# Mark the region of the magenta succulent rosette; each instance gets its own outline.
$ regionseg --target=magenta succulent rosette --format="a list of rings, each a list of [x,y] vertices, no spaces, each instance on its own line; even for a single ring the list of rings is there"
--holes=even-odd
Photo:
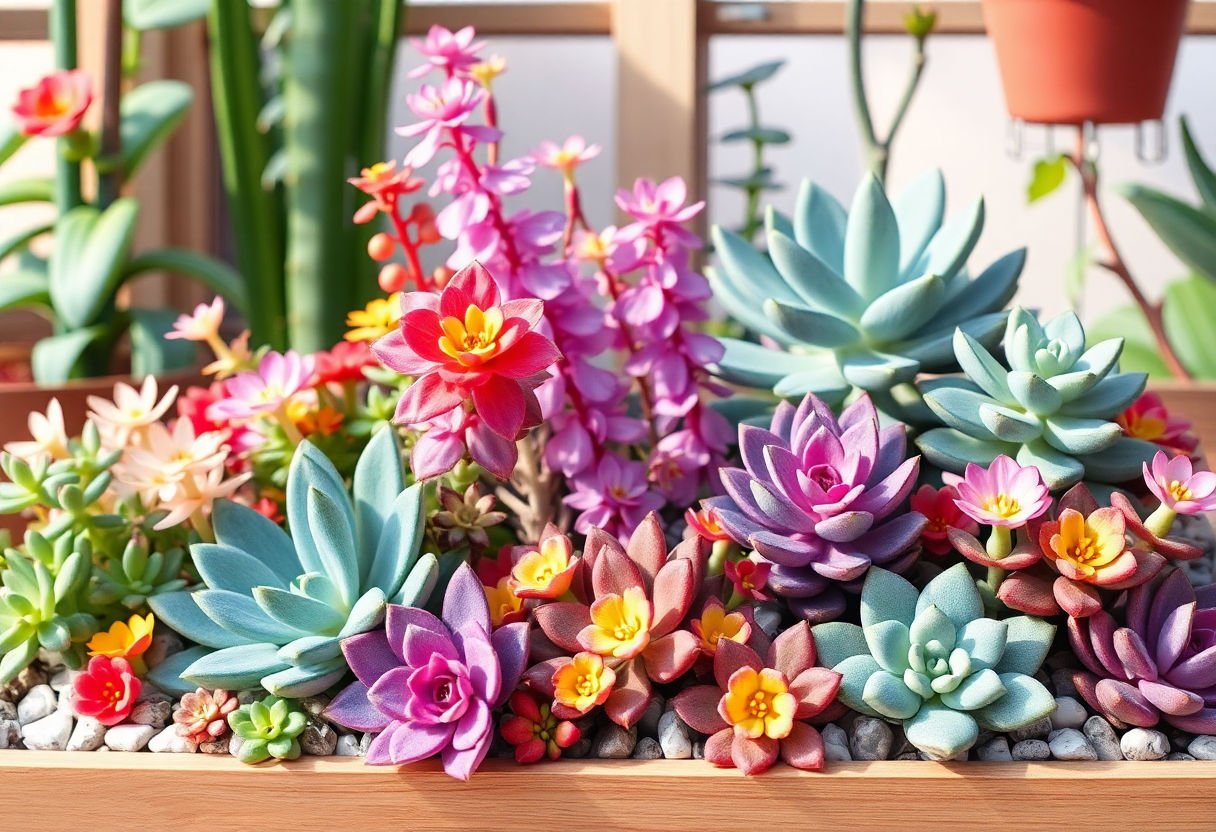
[[[900,424],[881,429],[870,397],[862,395],[836,419],[826,403],[809,393],[797,408],[785,402],[778,405],[769,430],[749,425],[740,426],[739,441],[744,468],[723,468],[720,476],[727,495],[703,501],[735,541],[750,547],[773,565],[768,581],[770,589],[787,598],[793,611],[813,622],[828,621],[844,611],[842,585],[861,579],[872,562],[899,572],[916,557],[918,540],[928,520],[918,512],[895,513],[905,502],[916,481],[920,457],[907,458],[905,428]]]
[[[342,642],[343,652],[357,679],[337,696],[326,711],[327,718],[350,729],[379,733],[367,751],[367,764],[394,765],[415,762],[439,754],[447,774],[466,781],[485,758],[494,736],[493,710],[504,703],[516,687],[527,661],[529,624],[521,621],[492,630],[488,605],[480,582],[466,563],[454,573],[444,597],[441,619],[422,609],[392,605],[387,608],[385,629],[351,637]]]
[[[1086,669],[1074,673],[1073,680],[1078,691],[1090,706],[1123,725],[1154,727],[1162,719],[1181,730],[1199,734],[1216,733],[1216,585],[1194,590],[1184,571],[1175,568],[1156,580],[1133,588],[1128,593],[1123,627],[1106,610],[1084,619],[1070,618],[1068,624],[1070,644]]]

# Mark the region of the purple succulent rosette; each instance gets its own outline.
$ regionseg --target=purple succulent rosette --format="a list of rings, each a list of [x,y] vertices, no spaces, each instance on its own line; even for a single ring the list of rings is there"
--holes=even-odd
[[[727,495],[704,501],[735,541],[750,547],[773,564],[768,586],[787,599],[794,612],[815,623],[837,618],[844,610],[843,584],[857,584],[873,562],[897,572],[907,568],[918,554],[917,542],[928,520],[916,511],[894,515],[908,497],[919,472],[919,457],[907,458],[906,428],[899,424],[881,428],[870,398],[863,394],[836,419],[827,403],[809,393],[797,408],[786,402],[779,403],[768,430],[750,425],[740,426],[739,441],[744,468],[724,468],[720,476]]]
[[[1152,728],[1162,719],[1180,730],[1198,734],[1216,733],[1216,585],[1193,589],[1184,571],[1174,569],[1153,581],[1128,590],[1124,627],[1104,610],[1086,619],[1069,618],[1068,631],[1073,650],[1086,669],[1072,674],[1076,689],[1091,706],[1121,724]]]
[[[441,619],[419,608],[389,605],[385,629],[355,636],[342,641],[342,650],[357,679],[337,696],[326,711],[327,718],[352,730],[379,732],[367,751],[366,763],[376,765],[397,765],[419,761],[439,754],[447,774],[466,781],[485,758],[495,733],[492,711],[504,703],[516,687],[527,662],[529,626],[526,622],[511,623],[492,631],[486,596],[472,569],[463,563],[452,576],[444,598]]]

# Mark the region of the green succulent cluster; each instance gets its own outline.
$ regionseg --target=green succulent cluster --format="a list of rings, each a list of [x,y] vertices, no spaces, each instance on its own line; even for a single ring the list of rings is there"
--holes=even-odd
[[[164,551],[150,551],[148,544],[134,537],[127,541],[120,555],[95,568],[88,596],[90,605],[98,607],[120,606],[126,610],[135,611],[144,608],[152,595],[178,591],[187,587],[189,582],[183,575],[185,549],[174,547]]]
[[[1003,732],[1022,727],[1053,712],[1056,704],[1051,693],[1034,677],[1051,646],[1056,627],[1037,618],[1022,616],[999,620],[985,618],[980,594],[965,564],[957,564],[931,580],[920,593],[904,578],[876,567],[869,569],[861,594],[861,626],[837,621],[812,628],[820,661],[843,675],[837,698],[857,712],[902,723],[908,741],[933,759],[950,759],[973,746],[981,730]]]
[[[421,607],[438,579],[437,558],[419,551],[425,529],[422,484],[406,488],[395,431],[385,428],[374,435],[357,463],[353,479],[353,501],[334,465],[307,440],[298,447],[287,479],[286,510],[291,536],[257,512],[235,503],[220,501],[212,509],[216,543],[191,546],[192,557],[206,588],[199,591],[154,594],[148,600],[153,611],[171,628],[200,646],[174,656],[153,671],[152,678],[161,689],[181,692],[195,687],[237,689],[261,685],[275,695],[296,697],[317,694],[338,681],[348,670],[339,645],[343,638],[373,629],[384,619],[386,602]]]
[[[249,764],[261,763],[271,758],[282,760],[295,760],[302,754],[298,738],[307,726],[308,720],[307,714],[293,701],[272,695],[262,700],[244,705],[228,715],[227,720],[235,735],[242,740],[237,756],[241,762]]]
[[[36,532],[28,532],[24,549],[7,548],[4,553],[4,568],[0,572],[0,685],[8,683],[33,661],[40,649],[61,653],[65,663],[72,667],[79,667],[83,660],[83,645],[96,632],[97,619],[87,612],[82,601],[90,577],[91,562],[87,545],[79,547],[71,536],[63,536],[52,542]]]
[[[976,339],[961,330],[954,337],[954,351],[966,377],[930,380],[921,384],[924,401],[947,427],[926,431],[915,440],[926,458],[939,467],[961,473],[969,462],[987,465],[999,454],[1014,457],[1022,466],[1037,466],[1050,490],[1059,490],[1084,478],[1103,483],[1119,483],[1135,478],[1157,448],[1150,443],[1124,436],[1114,418],[1136,400],[1145,387],[1144,373],[1122,373],[1117,370],[1123,339],[1109,339],[1086,349],[1085,331],[1076,315],[1068,312],[1042,324],[1030,313],[1016,307],[1009,315],[1004,342],[1008,370]]]
[[[971,280],[965,264],[979,238],[985,218],[982,199],[944,223],[945,189],[941,173],[933,170],[891,203],[879,181],[871,174],[861,183],[848,213],[831,195],[807,180],[802,186],[793,220],[769,209],[766,218],[767,254],[728,230],[715,228],[712,235],[721,266],[709,274],[716,298],[729,314],[748,329],[777,343],[783,350],[773,350],[749,341],[723,337],[725,354],[714,370],[725,380],[745,386],[770,388],[781,397],[801,397],[809,391],[836,403],[855,390],[865,391],[890,415],[912,423],[932,420],[911,384],[921,372],[940,373],[957,369],[951,342],[956,327],[982,343],[994,345],[1005,323],[1004,305],[1012,298],[1024,263],[1024,249],[1009,253]]]

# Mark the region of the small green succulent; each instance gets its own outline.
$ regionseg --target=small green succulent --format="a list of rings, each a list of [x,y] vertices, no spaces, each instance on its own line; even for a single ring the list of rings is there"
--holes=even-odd
[[[973,746],[980,730],[1011,731],[1050,714],[1056,706],[1052,694],[1034,677],[1051,646],[1056,627],[1036,618],[1023,616],[1000,620],[985,618],[980,594],[966,566],[959,563],[932,579],[921,593],[899,575],[874,567],[869,570],[861,594],[861,626],[838,621],[813,627],[819,661],[843,675],[838,700],[858,712],[902,723],[908,741],[933,759],[950,759]]]
[[[181,591],[189,582],[181,576],[185,554],[183,549],[175,547],[163,552],[150,552],[147,544],[133,538],[127,543],[119,557],[111,558],[108,563],[95,569],[88,596],[90,605],[101,607],[117,604],[126,609],[133,611],[142,609],[152,595]]]
[[[5,567],[0,573],[0,685],[8,683],[36,657],[40,648],[61,653],[66,664],[77,668],[83,660],[83,644],[96,632],[97,619],[81,610],[81,598],[88,581],[91,564],[86,554],[65,544],[52,545],[39,535],[26,536],[33,539],[34,556],[10,547],[5,553]]]
[[[961,474],[969,462],[986,465],[999,455],[1014,457],[1023,466],[1036,466],[1050,490],[1060,490],[1082,479],[1115,484],[1139,477],[1142,463],[1150,460],[1157,448],[1149,442],[1125,437],[1114,419],[1140,395],[1147,379],[1143,373],[1120,373],[1117,365],[1124,341],[1118,338],[1100,342],[1086,350],[1086,336],[1078,317],[1069,311],[1041,325],[1031,313],[1017,307],[1010,313],[1003,345],[1009,370],[975,339],[961,330],[954,335],[954,350],[966,377],[929,380],[921,384],[924,401],[947,427],[926,431],[915,440],[926,458],[939,467]]]
[[[294,701],[271,695],[263,700],[244,705],[228,715],[227,720],[232,730],[242,741],[237,756],[241,762],[249,764],[260,763],[272,757],[281,760],[295,760],[302,754],[298,738],[307,726],[308,716]]]
[[[870,174],[861,184],[848,214],[833,197],[809,181],[804,181],[793,221],[770,209],[766,218],[767,254],[755,249],[740,236],[719,227],[712,232],[721,267],[709,274],[716,298],[739,323],[785,348],[778,352],[748,341],[723,337],[725,353],[714,369],[723,379],[743,385],[770,388],[781,397],[802,397],[807,391],[837,402],[854,390],[866,390],[881,409],[905,421],[919,422],[931,419],[910,383],[922,372],[940,373],[956,369],[950,338],[957,327],[985,343],[995,343],[1005,322],[1004,306],[1013,295],[1024,263],[1024,249],[1009,253],[971,280],[964,266],[979,237],[985,216],[982,199],[944,224],[945,186],[940,172],[934,170],[916,182],[892,204],[879,181]]]
[[[340,645],[341,639],[373,629],[384,619],[386,602],[421,607],[437,581],[437,558],[419,551],[425,529],[422,484],[406,488],[395,431],[385,428],[374,435],[359,459],[353,478],[353,501],[333,464],[310,443],[302,441],[293,459],[287,482],[286,512],[291,536],[257,512],[235,503],[220,501],[214,507],[213,524],[218,543],[192,545],[190,554],[207,588],[194,592],[174,592],[151,595],[148,605],[168,626],[200,645],[173,657],[153,670],[152,679],[162,689],[181,692],[195,687],[237,689],[261,685],[275,695],[297,697],[317,694],[337,682],[348,670]]]

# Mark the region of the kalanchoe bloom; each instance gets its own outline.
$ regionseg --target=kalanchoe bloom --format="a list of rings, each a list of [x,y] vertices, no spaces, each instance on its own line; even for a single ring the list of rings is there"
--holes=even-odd
[[[350,311],[347,316],[346,325],[350,328],[344,336],[345,340],[351,342],[374,342],[386,336],[396,328],[401,317],[401,293],[395,293],[386,298],[377,298],[370,301],[364,309]]]
[[[593,652],[579,652],[567,660],[560,661],[555,667],[550,682],[553,688],[554,711],[572,717],[584,715],[594,708],[603,705],[613,692],[617,677],[612,668],[607,665],[603,657]]]
[[[32,440],[8,442],[4,446],[4,451],[24,461],[29,462],[40,456],[46,456],[53,460],[61,460],[70,457],[69,443],[62,408],[57,398],[51,398],[45,414],[33,411],[28,415],[27,424]]]
[[[427,62],[409,72],[408,77],[413,78],[422,77],[435,68],[441,70],[449,77],[468,72],[480,60],[476,53],[485,46],[485,41],[475,41],[475,29],[471,26],[463,27],[455,33],[439,25],[432,25],[429,30],[425,39],[411,38],[411,45],[426,58]]]
[[[833,702],[842,678],[839,673],[816,665],[816,646],[806,622],[800,622],[775,638],[764,659],[750,647],[730,640],[721,640],[712,665],[715,684],[690,687],[674,697],[673,704],[679,716],[695,730],[710,735],[705,747],[705,759],[717,766],[738,768],[747,776],[768,770],[779,758],[795,768],[816,771],[824,767],[824,742],[816,729],[803,721],[817,715]]]
[[[643,714],[652,695],[652,682],[664,684],[675,680],[689,669],[699,655],[699,640],[689,631],[676,629],[687,615],[703,574],[707,548],[697,537],[684,541],[668,556],[663,530],[656,515],[652,513],[639,525],[625,548],[601,529],[590,530],[584,556],[586,574],[589,565],[591,603],[557,602],[540,605],[534,612],[536,622],[554,646],[571,654],[586,652],[598,654],[615,673],[615,688],[603,705],[609,718],[625,728],[633,725]],[[534,689],[553,696],[556,670],[567,661],[559,658],[538,664],[527,671],[527,679]]]
[[[744,424],[739,429],[740,450],[745,468],[725,468],[720,473],[726,495],[704,501],[735,540],[775,564],[769,577],[769,587],[789,599],[794,612],[811,620],[827,620],[842,612],[844,601],[838,584],[860,579],[872,563],[893,565],[914,549],[927,520],[919,512],[897,513],[909,494],[919,470],[919,457],[906,458],[905,429],[900,425],[879,429],[877,413],[865,395],[844,410],[838,421],[823,401],[809,394],[796,409],[786,401],[778,405],[769,430]]]
[[[1070,618],[1068,625],[1070,644],[1086,669],[1073,674],[1074,685],[1088,704],[1119,724],[1153,728],[1162,718],[1177,729],[1196,734],[1216,734],[1216,585],[1193,590],[1184,571],[1173,568],[1162,578],[1129,590],[1122,625],[1105,610],[1085,619]]]
[[[999,455],[987,469],[969,462],[962,477],[947,473],[943,476],[945,481],[956,489],[959,495],[954,504],[964,513],[981,524],[1009,529],[1020,528],[1046,512],[1051,506],[1050,495],[1037,468],[1030,466],[1023,467],[1008,456]]]
[[[289,350],[285,353],[269,352],[261,359],[257,370],[241,373],[228,380],[225,386],[225,397],[208,408],[208,418],[238,420],[251,418],[258,415],[281,412],[291,397],[309,386],[315,371],[315,359]]]
[[[1158,451],[1153,459],[1151,466],[1146,462],[1143,467],[1144,480],[1151,493],[1173,513],[1186,515],[1216,510],[1216,473],[1209,471],[1194,471],[1191,460],[1185,456],[1176,456],[1171,459],[1166,453]]]
[[[502,577],[493,585],[482,584],[490,612],[491,624],[495,629],[504,625],[526,620],[530,611],[524,607],[523,600],[515,592],[509,577]]]
[[[117,621],[112,624],[108,631],[99,632],[88,642],[87,646],[90,656],[104,656],[112,658],[122,658],[132,661],[143,654],[151,645],[155,620],[154,615],[150,613],[146,616],[134,615],[130,617],[129,622]]]
[[[360,177],[348,178],[347,182],[372,198],[359,208],[353,219],[358,225],[370,222],[378,213],[387,213],[393,216],[400,198],[418,190],[425,184],[423,180],[413,177],[413,169],[407,165],[398,170],[394,159],[386,162],[381,162],[362,169]]]
[[[243,741],[237,756],[242,763],[255,764],[273,758],[279,760],[295,760],[303,753],[298,738],[308,724],[308,716],[294,701],[270,695],[265,699],[242,706],[228,715],[227,720],[235,735]]]
[[[704,508],[697,510],[690,508],[685,511],[685,520],[689,529],[694,533],[711,542],[728,541],[732,539],[721,525],[714,510]]]
[[[179,316],[173,325],[173,329],[164,336],[167,340],[177,339],[210,343],[218,340],[220,327],[225,313],[225,304],[222,296],[217,296],[210,304],[202,303],[197,305],[192,314]]]
[[[732,586],[735,593],[745,600],[756,601],[768,601],[771,596],[764,591],[773,567],[771,563],[749,557],[738,561],[727,559],[723,566],[725,576]]]
[[[97,426],[101,434],[104,446],[108,448],[125,448],[133,436],[139,434],[148,426],[161,420],[172,404],[177,395],[178,387],[173,385],[162,398],[158,396],[158,386],[154,376],[148,375],[138,390],[120,381],[115,385],[113,402],[98,396],[89,396],[86,401],[90,409],[90,418]]]
[[[699,640],[699,648],[704,656],[712,657],[716,654],[720,641],[724,639],[746,645],[752,634],[752,624],[742,612],[728,612],[720,600],[712,597],[706,601],[699,618],[693,618],[690,622],[691,631]]]
[[[587,470],[570,482],[572,492],[563,499],[564,504],[580,511],[575,520],[576,531],[586,534],[593,528],[600,528],[625,541],[647,513],[659,509],[663,504],[662,497],[650,488],[643,463],[623,459],[607,453],[595,468]]]
[[[417,93],[407,95],[407,105],[422,120],[397,129],[398,134],[408,137],[422,136],[420,142],[412,148],[405,158],[405,164],[412,168],[419,168],[431,161],[444,140],[453,137],[465,137],[484,142],[494,141],[502,135],[499,130],[489,126],[468,124],[487,94],[474,81],[451,77],[439,86],[424,84]]]
[[[601,151],[601,146],[594,144],[588,144],[582,136],[575,135],[570,137],[561,145],[545,140],[532,154],[532,159],[539,165],[560,171],[568,177],[572,175],[574,170],[581,164],[595,158]]]
[[[439,754],[447,774],[466,781],[485,758],[493,739],[494,725],[491,711],[504,703],[515,688],[527,661],[529,624],[523,622],[508,624],[491,632],[490,614],[481,584],[470,567],[463,564],[454,573],[443,600],[441,619],[421,609],[389,605],[385,629],[345,639],[341,647],[357,679],[333,700],[326,712],[329,719],[353,730],[380,732],[367,751],[367,764],[394,765],[418,761]]]
[[[315,363],[314,384],[345,384],[353,382],[361,382],[366,379],[365,370],[379,365],[367,342],[351,341],[338,342],[331,350],[315,353]]]
[[[821,661],[842,674],[839,701],[858,712],[902,723],[908,741],[934,759],[948,759],[972,747],[982,729],[1001,733],[1024,726],[1053,712],[1056,703],[1052,695],[1034,676],[1051,646],[1056,628],[1039,619],[1025,616],[996,620],[984,617],[982,598],[965,564],[957,564],[931,580],[920,593],[907,580],[881,569],[870,569],[861,596],[861,626],[837,621],[816,626],[813,630]]]
[[[1174,453],[1191,454],[1198,448],[1198,440],[1191,432],[1191,422],[1170,413],[1159,395],[1150,391],[1143,394],[1115,419],[1126,436],[1156,444]]]
[[[508,699],[512,715],[505,717],[500,728],[501,737],[514,747],[514,756],[517,763],[524,764],[534,763],[546,757],[551,760],[559,759],[563,749],[570,747],[581,738],[581,732],[572,722],[558,719],[553,713],[549,704],[540,702],[530,693],[518,690]]]
[[[228,731],[227,716],[240,707],[236,695],[224,690],[209,691],[199,687],[195,692],[185,694],[181,700],[181,707],[173,713],[173,719],[176,726],[176,732],[180,737],[199,744],[219,739]]]
[[[475,482],[468,486],[463,495],[443,485],[439,490],[440,509],[432,517],[432,523],[439,530],[438,541],[443,551],[454,549],[467,544],[476,551],[489,546],[489,538],[486,530],[502,523],[508,516],[503,512],[495,510],[496,498],[491,494],[482,494],[480,486]]]
[[[618,208],[636,220],[638,226],[635,230],[639,232],[649,229],[658,229],[686,247],[698,247],[701,241],[682,225],[697,215],[705,205],[703,201],[685,205],[687,198],[687,185],[681,177],[672,177],[659,183],[644,178],[636,180],[632,191],[622,189],[617,191],[615,198]]]
[[[926,517],[927,523],[921,537],[922,548],[931,554],[940,556],[948,554],[953,549],[949,540],[950,529],[958,529],[974,536],[979,533],[979,524],[959,508],[956,502],[959,498],[958,492],[953,486],[947,485],[939,489],[927,484],[921,486],[911,497],[910,508]]]
[[[81,70],[61,70],[44,77],[33,87],[20,90],[12,111],[21,134],[28,136],[56,137],[65,135],[77,129],[93,98],[92,84],[89,75]]]
[[[550,524],[543,533],[540,542],[534,547],[519,547],[514,555],[510,579],[515,592],[520,598],[554,600],[568,592],[581,561],[573,555],[570,540]]]
[[[77,715],[92,717],[107,726],[118,725],[129,716],[142,687],[129,662],[125,659],[98,655],[91,658],[84,672],[77,676],[73,682],[72,707]]]

